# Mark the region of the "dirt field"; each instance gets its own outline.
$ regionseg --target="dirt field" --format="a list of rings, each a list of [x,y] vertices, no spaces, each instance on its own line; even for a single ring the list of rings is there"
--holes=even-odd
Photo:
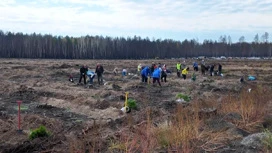
[[[238,96],[243,91],[260,85],[270,90],[272,86],[272,60],[207,60],[205,64],[216,63],[221,63],[223,67],[223,77],[219,76],[202,76],[200,71],[196,72],[196,82],[190,79],[193,72],[192,63],[193,59],[186,59],[186,65],[190,67],[190,70],[186,80],[177,77],[175,66],[178,60],[144,60],[140,61],[136,60],[69,60],[19,59],[0,59],[0,152],[4,153],[43,152],[134,152],[125,150],[120,147],[115,150],[113,146],[113,141],[120,140],[120,135],[129,131],[133,133],[136,127],[142,127],[147,122],[151,122],[155,127],[164,123],[169,122],[169,118],[174,114],[179,104],[185,107],[194,103],[201,103],[200,108],[212,109],[208,102],[215,103],[221,103],[225,96],[230,95]],[[136,70],[139,63],[150,66],[152,62],[165,64],[174,73],[168,74],[167,83],[163,82],[161,86],[141,83],[141,79]],[[94,80],[94,85],[88,88],[82,84],[77,86],[79,75],[79,68],[85,63],[90,69],[94,69],[97,62],[102,64],[105,70],[104,77],[104,85],[98,85],[96,77]],[[44,125],[51,133],[50,137],[28,140],[29,131],[40,126]],[[125,114],[120,111],[124,104],[124,98],[125,92],[129,92],[129,98],[136,100],[137,109],[133,109],[131,113]],[[23,133],[17,132],[17,104],[16,100],[22,100],[21,120]],[[191,96],[191,101],[185,104],[177,102],[176,96],[179,92]],[[233,149],[238,151],[240,147],[231,144],[225,140],[222,147],[215,151],[222,150]],[[127,68],[129,75],[122,78],[121,72],[116,76],[112,73],[115,66],[120,70]],[[240,83],[240,77],[248,75],[253,75],[257,77],[257,81],[247,81],[244,83]],[[155,149],[147,152],[171,152],[170,148],[155,147]],[[74,76],[75,83],[67,81],[70,74]],[[207,147],[197,148],[195,152],[205,152]],[[251,130],[243,130],[249,133],[260,132],[262,129]],[[215,119],[216,115],[206,118],[205,123],[210,118]],[[241,137],[231,140],[240,141]],[[267,106],[267,111],[270,112],[270,107]],[[219,110],[215,104],[215,109]]]

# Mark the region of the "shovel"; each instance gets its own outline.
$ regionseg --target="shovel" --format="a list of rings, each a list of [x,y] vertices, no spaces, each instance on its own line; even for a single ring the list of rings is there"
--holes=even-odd
[[[127,103],[128,97],[129,92],[125,92],[125,102],[124,107],[121,108],[121,111],[125,113],[130,113],[131,111],[131,110],[128,106],[128,101]]]

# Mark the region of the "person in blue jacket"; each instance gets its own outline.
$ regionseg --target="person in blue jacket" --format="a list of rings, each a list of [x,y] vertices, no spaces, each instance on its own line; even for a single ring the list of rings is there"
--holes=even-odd
[[[161,86],[160,81],[161,69],[160,68],[156,68],[153,73],[152,76],[153,80],[153,84],[157,81],[159,85],[160,86]]]
[[[92,84],[93,84],[93,80],[95,77],[95,72],[94,72],[90,70],[87,71],[87,75],[89,78],[89,83]]]
[[[150,70],[148,66],[147,66],[143,68],[141,72],[142,80],[142,82],[147,82],[148,78],[149,73],[150,75]]]
[[[195,62],[193,64],[194,71],[198,71],[198,64],[199,63]]]

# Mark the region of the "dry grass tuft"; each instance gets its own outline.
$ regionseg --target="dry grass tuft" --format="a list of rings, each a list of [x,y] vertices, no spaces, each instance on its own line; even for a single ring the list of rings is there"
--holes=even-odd
[[[245,88],[238,96],[230,95],[227,96],[223,98],[220,111],[222,114],[235,113],[239,114],[241,117],[241,119],[234,122],[233,123],[237,126],[241,128],[251,132],[255,131],[261,127],[260,123],[261,123],[264,117],[264,116],[268,114],[268,110],[267,107],[272,97],[270,93],[272,91],[267,88],[260,86],[255,86],[250,88],[251,90],[249,93],[249,88]]]

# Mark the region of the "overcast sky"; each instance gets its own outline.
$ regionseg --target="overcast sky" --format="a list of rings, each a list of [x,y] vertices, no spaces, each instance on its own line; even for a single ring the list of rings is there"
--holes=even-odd
[[[231,36],[233,42],[237,42],[241,36],[245,36],[245,41],[252,42],[254,37],[257,33],[261,37],[265,32],[269,32],[269,41],[271,41],[272,33],[272,0],[0,0],[0,30],[14,32],[50,34],[54,35],[71,36],[99,35],[117,37],[133,37],[134,35],[158,39],[172,39],[182,41],[186,39],[197,39],[201,42],[206,39],[218,40],[221,35]]]

